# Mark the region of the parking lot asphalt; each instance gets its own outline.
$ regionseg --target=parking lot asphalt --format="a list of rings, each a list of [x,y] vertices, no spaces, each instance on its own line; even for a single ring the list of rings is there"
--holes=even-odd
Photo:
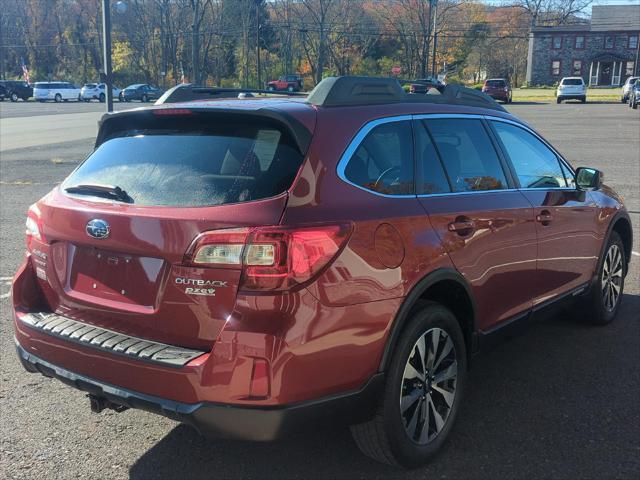
[[[478,357],[470,373],[470,386],[458,422],[444,450],[430,465],[409,473],[374,463],[361,455],[345,428],[309,432],[301,436],[269,444],[204,439],[188,427],[142,411],[91,413],[84,394],[43,376],[26,374],[15,357],[8,292],[11,278],[21,260],[24,248],[24,220],[27,207],[63,179],[92,148],[97,120],[104,106],[99,104],[4,104],[0,111],[0,478],[12,479],[52,478],[130,479],[219,478],[408,478],[640,478],[640,256],[634,255],[619,316],[612,325],[601,328],[587,327],[573,320],[564,312],[550,315],[511,340]],[[513,105],[508,109],[538,130],[576,166],[592,166],[605,171],[605,180],[624,196],[634,224],[634,252],[640,252],[640,114],[620,104]],[[14,126],[20,120],[30,127],[24,132],[17,132]],[[68,123],[51,135],[61,117]]]

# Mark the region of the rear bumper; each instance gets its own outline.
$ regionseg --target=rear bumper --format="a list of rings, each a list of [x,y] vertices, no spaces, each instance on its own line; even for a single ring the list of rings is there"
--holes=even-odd
[[[498,92],[494,92],[486,91],[488,92],[483,92],[485,93],[492,98],[496,100],[508,100],[509,96],[509,93],[504,91]]]
[[[586,98],[586,93],[570,93],[572,94],[566,93],[559,93],[558,92],[557,97],[563,99],[581,99]]]
[[[16,348],[19,359],[26,370],[33,373],[40,373],[48,377],[55,378],[77,389],[107,400],[115,404],[156,413],[192,426],[203,435],[257,441],[270,441],[288,435],[332,422],[341,423],[358,423],[366,420],[374,415],[378,398],[384,386],[384,374],[376,374],[359,390],[339,395],[291,405],[251,407],[205,402],[192,404],[179,402],[141,393],[102,382],[92,378],[72,372],[48,362],[26,351],[16,340]]]

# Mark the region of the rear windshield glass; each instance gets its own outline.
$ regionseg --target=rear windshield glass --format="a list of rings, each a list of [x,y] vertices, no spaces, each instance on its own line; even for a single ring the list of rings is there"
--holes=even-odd
[[[85,84],[84,87],[89,88],[96,88],[97,84]]]
[[[503,87],[505,86],[505,82],[502,80],[488,80],[487,79],[486,84],[488,87]]]
[[[562,82],[563,85],[583,85],[583,81],[580,79],[564,79]]]
[[[112,185],[125,190],[135,205],[195,207],[252,201],[280,194],[290,187],[303,159],[289,135],[277,125],[251,122],[197,125],[191,121],[179,128],[163,128],[120,132],[116,138],[111,138],[98,147],[63,183],[62,189],[78,185]]]

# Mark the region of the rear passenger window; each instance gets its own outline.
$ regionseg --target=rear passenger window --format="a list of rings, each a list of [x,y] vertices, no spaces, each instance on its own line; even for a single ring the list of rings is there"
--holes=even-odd
[[[416,154],[419,176],[416,185],[416,190],[418,194],[430,194],[447,193],[451,191],[441,160],[438,156],[432,140],[429,134],[421,122],[416,122]]]
[[[567,186],[557,155],[535,136],[520,127],[502,122],[493,122],[494,127],[513,165],[521,187],[526,188],[559,188]]]
[[[414,169],[411,125],[409,121],[399,121],[379,125],[370,131],[357,148],[345,167],[344,174],[346,179],[355,184],[369,190],[380,193],[392,195],[413,194],[413,187]]]
[[[473,119],[447,118],[435,118],[424,121],[432,137],[454,192],[498,190],[507,188],[507,181],[499,159],[491,141],[480,120]]]

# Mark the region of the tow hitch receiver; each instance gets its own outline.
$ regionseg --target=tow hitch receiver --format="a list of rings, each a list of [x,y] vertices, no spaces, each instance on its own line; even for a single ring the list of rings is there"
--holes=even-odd
[[[105,398],[97,396],[92,394],[88,394],[87,397],[89,398],[90,402],[91,411],[95,413],[99,413],[108,408],[118,413],[122,412],[128,409],[129,407],[120,404],[114,403]]]

